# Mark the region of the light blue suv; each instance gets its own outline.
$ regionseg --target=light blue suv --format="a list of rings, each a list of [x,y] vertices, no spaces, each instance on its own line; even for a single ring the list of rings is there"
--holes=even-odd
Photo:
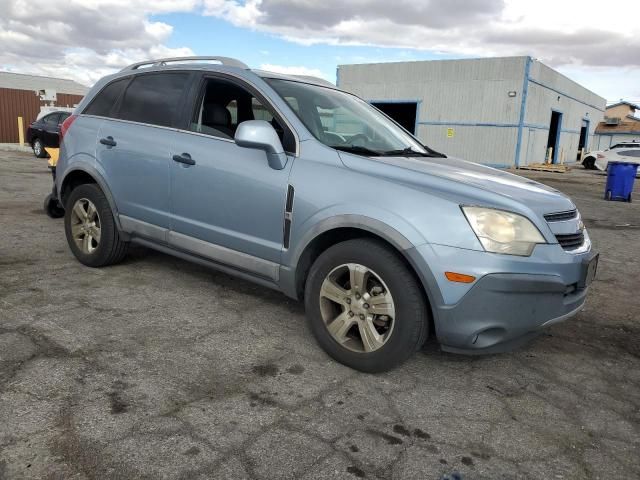
[[[554,189],[516,175],[445,156],[426,147],[387,116],[364,101],[322,80],[253,70],[236,60],[223,57],[192,57],[141,62],[98,81],[63,126],[56,185],[65,209],[65,228],[69,246],[81,263],[96,268],[121,261],[130,241],[212,267],[279,290],[293,298],[304,299],[310,326],[319,343],[333,358],[356,369],[369,372],[388,370],[405,360],[434,333],[444,350],[465,353],[497,352],[521,344],[548,325],[574,316],[582,307],[598,261],[573,201]]]

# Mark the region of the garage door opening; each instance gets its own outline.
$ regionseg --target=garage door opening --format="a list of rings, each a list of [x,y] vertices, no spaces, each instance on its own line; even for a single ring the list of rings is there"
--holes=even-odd
[[[379,109],[393,119],[410,132],[415,135],[415,131],[417,114],[417,102],[371,102],[371,104]]]
[[[560,135],[562,120],[562,113],[556,111],[552,111],[549,132],[547,147],[547,157],[546,161],[549,163],[557,163],[558,155],[558,149],[559,145]]]
[[[586,150],[587,146],[587,142],[588,134],[589,123],[587,120],[583,120],[582,125],[580,132],[579,142],[578,146],[577,161],[581,160],[583,150]]]

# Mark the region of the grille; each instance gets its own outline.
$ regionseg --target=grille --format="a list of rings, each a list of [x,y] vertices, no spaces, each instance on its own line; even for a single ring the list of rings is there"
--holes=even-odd
[[[547,222],[557,222],[569,220],[577,218],[577,210],[573,209],[575,210],[547,214],[543,215]]]
[[[571,250],[579,247],[583,245],[584,241],[584,234],[582,231],[574,234],[557,234],[556,237],[560,245],[566,250]]]

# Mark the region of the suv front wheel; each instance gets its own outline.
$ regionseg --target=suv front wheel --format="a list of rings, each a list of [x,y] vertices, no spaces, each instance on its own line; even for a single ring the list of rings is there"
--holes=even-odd
[[[380,242],[369,239],[354,239],[334,245],[320,255],[310,270],[305,290],[305,306],[311,329],[322,348],[334,359],[357,370],[373,373],[389,370],[404,361],[424,344],[428,334],[428,310],[422,290],[417,279],[397,253]]]
[[[68,244],[75,257],[83,264],[92,267],[102,267],[117,263],[122,260],[126,252],[128,243],[122,240],[116,226],[110,206],[104,194],[96,184],[83,184],[74,189],[67,200],[65,211],[65,231]]]

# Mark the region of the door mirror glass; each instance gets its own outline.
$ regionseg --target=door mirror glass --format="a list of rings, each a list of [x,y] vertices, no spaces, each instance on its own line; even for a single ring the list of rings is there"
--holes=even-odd
[[[279,170],[284,168],[287,162],[287,157],[279,137],[272,125],[266,121],[262,120],[248,120],[239,124],[235,134],[235,143],[240,147],[256,149],[262,150],[266,152],[270,167]]]

